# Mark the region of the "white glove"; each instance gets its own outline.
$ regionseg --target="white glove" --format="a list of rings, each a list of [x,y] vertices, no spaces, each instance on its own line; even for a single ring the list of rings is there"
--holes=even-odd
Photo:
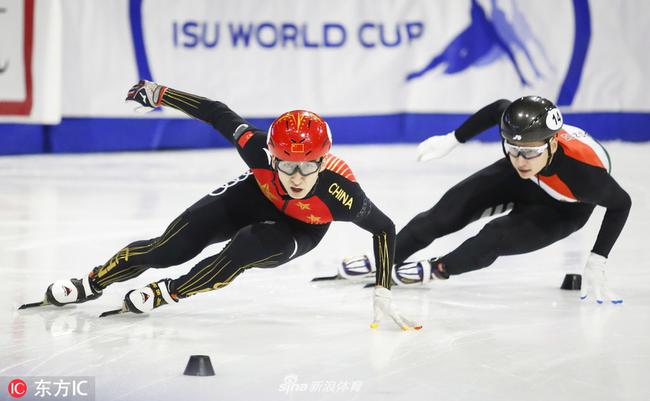
[[[581,288],[581,299],[585,300],[592,291],[597,303],[602,304],[604,299],[611,301],[614,304],[619,304],[624,301],[608,288],[605,272],[605,264],[607,260],[605,257],[594,253],[591,253],[588,258],[584,271]]]
[[[156,84],[156,83],[144,80],[140,80],[137,84],[132,87],[127,94],[125,101],[131,101],[136,103],[138,105],[133,109],[137,112],[149,112],[161,105],[163,95],[167,88],[167,87]]]
[[[373,302],[374,310],[374,319],[370,327],[374,329],[378,328],[380,322],[385,315],[387,315],[403,330],[407,330],[411,329],[420,330],[422,326],[402,316],[392,301],[392,292],[386,288],[381,286],[376,286],[374,292],[374,298]]]
[[[457,146],[460,144],[455,135],[455,130],[445,135],[440,135],[432,136],[420,143],[417,148],[417,160],[421,162],[433,159],[438,159],[443,157],[452,151]]]

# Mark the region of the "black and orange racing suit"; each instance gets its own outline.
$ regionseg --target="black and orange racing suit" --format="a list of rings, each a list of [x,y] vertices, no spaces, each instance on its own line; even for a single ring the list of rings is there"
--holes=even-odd
[[[201,261],[186,274],[171,281],[170,292],[180,298],[226,286],[241,273],[251,267],[265,268],[278,266],[307,253],[318,244],[333,221],[349,221],[372,233],[376,267],[376,284],[390,289],[390,276],[394,258],[395,230],[393,222],[367,197],[348,166],[344,161],[330,154],[323,160],[325,166],[311,192],[302,199],[293,199],[286,192],[271,164],[266,141],[266,132],[253,126],[222,103],[168,88],[163,95],[162,104],[182,111],[191,116],[209,123],[234,145],[250,170],[206,195],[174,220],[160,237],[132,243],[122,249],[105,264],[94,269],[91,282],[101,290],[112,283],[132,279],[149,268],[161,268],[181,264],[196,256],[209,244],[230,240],[221,252]]]
[[[520,178],[507,156],[470,176],[447,191],[432,208],[415,216],[397,235],[396,263],[400,264],[417,251],[426,247],[435,239],[459,230],[477,219],[502,213],[511,209],[510,213],[492,220],[475,236],[467,240],[454,250],[438,259],[449,276],[488,267],[500,256],[528,253],[545,247],[569,235],[584,226],[597,204],[607,209],[592,252],[607,257],[624,226],[631,206],[631,199],[610,174],[611,164],[607,153],[600,143],[578,128],[565,124],[557,136],[559,146],[551,161],[541,172],[531,179]],[[500,122],[501,115],[511,102],[500,100],[487,106],[468,118],[455,132],[456,139],[462,143]]]

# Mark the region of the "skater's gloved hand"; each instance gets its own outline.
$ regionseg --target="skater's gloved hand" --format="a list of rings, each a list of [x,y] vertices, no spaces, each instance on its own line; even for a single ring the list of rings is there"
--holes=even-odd
[[[167,88],[167,87],[156,84],[156,83],[144,80],[141,80],[130,89],[125,100],[138,103],[134,110],[138,112],[148,112],[153,110],[157,107],[161,105],[163,95]]]
[[[606,278],[605,270],[606,258],[600,255],[593,253],[591,253],[588,258],[584,271],[581,289],[581,299],[586,300],[590,295],[594,297],[597,303],[602,304],[604,300],[608,300],[615,304],[619,304],[624,301],[612,291],[609,289]]]
[[[451,152],[454,148],[460,144],[455,135],[455,131],[453,131],[445,135],[440,135],[432,136],[419,144],[417,148],[417,160],[421,162],[441,158]]]
[[[378,328],[381,321],[385,315],[389,316],[402,330],[407,330],[411,329],[420,330],[422,326],[404,317],[398,310],[392,300],[392,295],[391,291],[384,287],[380,286],[376,286],[374,292],[374,298],[373,302],[374,310],[374,319],[371,325],[372,329]]]

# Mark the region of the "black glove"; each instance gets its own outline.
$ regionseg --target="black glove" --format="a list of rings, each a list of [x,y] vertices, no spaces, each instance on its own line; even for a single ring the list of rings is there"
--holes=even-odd
[[[130,89],[125,100],[126,101],[132,101],[138,104],[134,110],[138,112],[150,112],[161,105],[163,95],[167,88],[167,87],[145,80],[141,80]]]

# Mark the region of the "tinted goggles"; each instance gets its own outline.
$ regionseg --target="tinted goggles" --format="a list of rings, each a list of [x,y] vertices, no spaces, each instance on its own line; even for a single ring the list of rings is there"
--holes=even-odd
[[[323,160],[321,157],[321,159],[312,161],[303,161],[301,162],[287,161],[276,159],[276,169],[288,175],[292,175],[298,172],[303,176],[307,176],[315,173],[319,170]]]
[[[527,160],[534,159],[540,156],[545,152],[548,147],[548,142],[543,145],[534,147],[528,147],[518,146],[511,144],[506,141],[503,141],[503,146],[506,153],[510,156],[514,158],[521,156]]]

